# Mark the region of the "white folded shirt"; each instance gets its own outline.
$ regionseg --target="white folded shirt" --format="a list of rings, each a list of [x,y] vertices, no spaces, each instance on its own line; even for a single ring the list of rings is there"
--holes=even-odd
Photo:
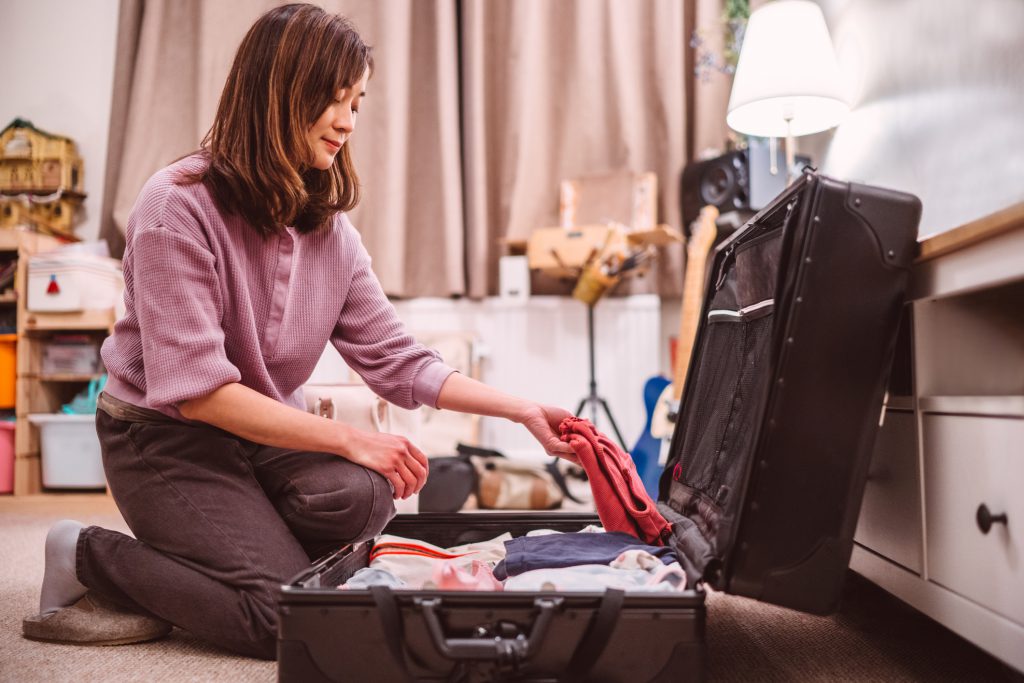
[[[617,588],[629,592],[679,592],[685,590],[686,582],[685,573],[677,562],[651,570],[637,569],[625,569],[595,564],[558,568],[532,570],[504,580],[504,591],[569,591],[602,592],[609,588]]]

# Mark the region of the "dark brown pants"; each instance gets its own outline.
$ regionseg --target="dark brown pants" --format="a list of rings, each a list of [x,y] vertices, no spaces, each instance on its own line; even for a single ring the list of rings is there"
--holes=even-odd
[[[105,471],[111,492],[134,537],[92,526],[82,532],[77,549],[77,571],[82,584],[130,608],[156,616],[223,647],[252,656],[274,659],[277,623],[276,602],[278,586],[308,566],[310,559],[345,543],[367,539],[379,533],[394,513],[392,490],[383,477],[336,455],[264,447],[212,427],[187,425],[142,409],[114,410],[107,406],[118,418],[101,409],[96,417]]]

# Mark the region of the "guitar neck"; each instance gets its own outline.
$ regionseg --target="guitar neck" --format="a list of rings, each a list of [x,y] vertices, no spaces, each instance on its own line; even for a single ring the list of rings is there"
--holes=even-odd
[[[701,310],[705,264],[705,258],[688,259],[685,279],[679,333],[677,340],[675,370],[673,380],[673,398],[676,402],[680,400],[692,353]]]
[[[684,387],[699,324],[702,305],[707,256],[717,234],[716,220],[719,214],[715,206],[705,206],[701,211],[692,231],[687,247],[687,258],[680,320],[680,324],[672,387],[672,396],[674,401],[679,402]]]

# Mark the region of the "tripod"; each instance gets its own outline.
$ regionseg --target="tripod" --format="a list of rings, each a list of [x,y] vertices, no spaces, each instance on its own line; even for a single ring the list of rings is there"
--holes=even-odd
[[[622,448],[628,452],[629,448],[625,443],[609,408],[607,401],[597,393],[597,387],[595,375],[594,311],[594,304],[588,304],[587,309],[589,360],[589,394],[582,398],[575,412],[576,415],[581,415],[585,406],[589,405],[591,409],[591,420],[596,426],[598,415],[598,408],[603,409]]]

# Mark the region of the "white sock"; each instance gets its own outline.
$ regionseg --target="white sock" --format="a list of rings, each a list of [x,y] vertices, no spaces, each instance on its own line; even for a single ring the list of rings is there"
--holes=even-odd
[[[49,531],[45,543],[45,567],[40,599],[40,614],[54,613],[61,608],[74,604],[86,593],[87,588],[78,581],[76,571],[77,544],[83,525],[73,520],[61,520],[53,525]]]

